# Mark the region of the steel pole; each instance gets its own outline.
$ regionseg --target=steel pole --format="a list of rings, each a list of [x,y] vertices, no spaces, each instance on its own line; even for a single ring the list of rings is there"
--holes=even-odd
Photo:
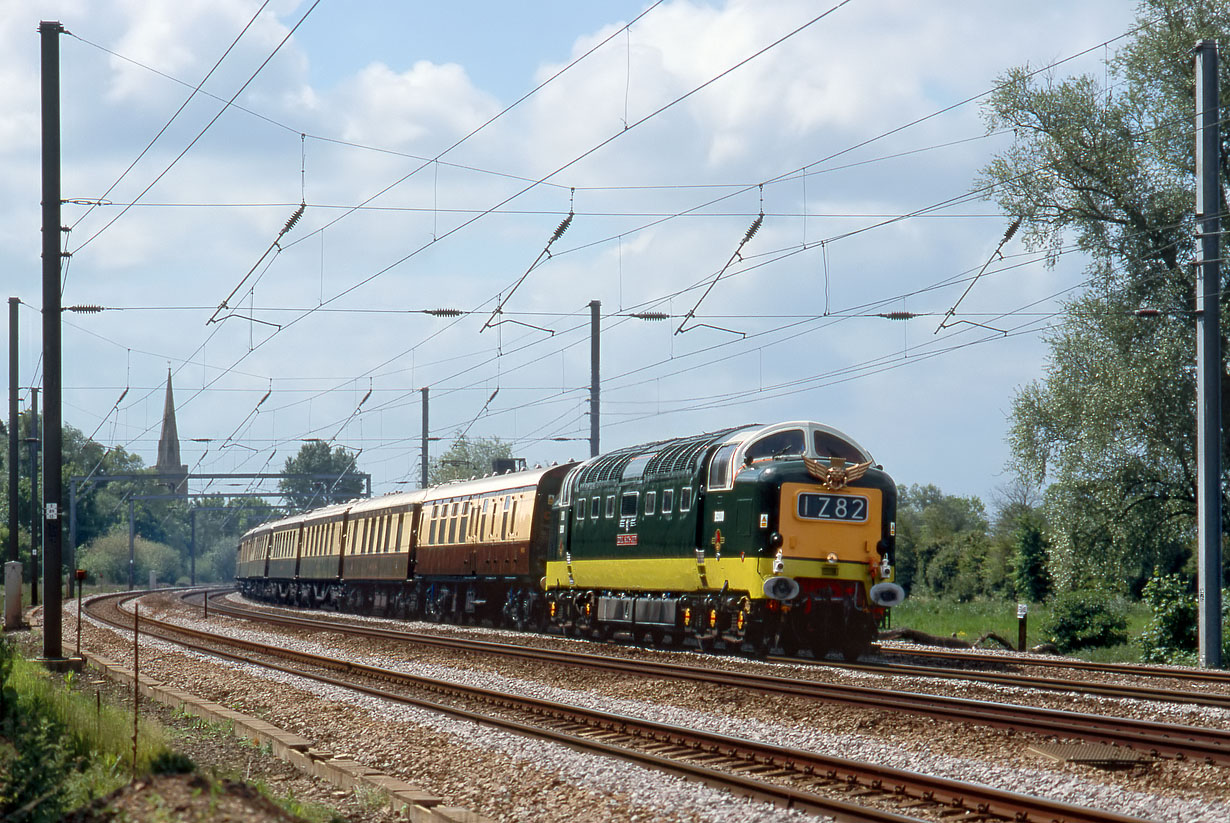
[[[429,473],[429,455],[428,451],[429,437],[429,387],[424,387],[420,389],[422,397],[421,451],[421,488],[427,488]]]
[[[43,644],[44,657],[49,660],[62,659],[61,523],[59,515],[62,504],[61,481],[62,454],[61,407],[61,221],[59,36],[64,30],[60,23],[44,21],[40,23],[43,177],[42,193],[43,305],[44,435],[44,505],[43,509],[44,557],[44,621]]]
[[[1196,268],[1198,463],[1198,612],[1199,658],[1201,666],[1213,668],[1221,666],[1221,535],[1221,416],[1220,269],[1221,192],[1219,174],[1219,106],[1217,72],[1218,55],[1215,41],[1203,40],[1195,45],[1196,99],[1196,216],[1198,236]]]
[[[129,583],[128,587],[130,591],[135,589],[135,528],[134,501],[130,497],[129,502],[128,522],[129,550]]]
[[[31,409],[30,435],[26,440],[29,447],[30,481],[30,534],[32,589],[31,605],[36,606],[40,603],[38,587],[42,570],[39,560],[39,545],[43,522],[39,504],[39,463],[38,459],[39,435],[38,387],[31,387]]]
[[[18,308],[21,300],[10,296],[9,301],[9,386],[10,390],[8,424],[8,522],[9,534],[7,559],[11,562],[20,562],[18,536],[19,527],[18,504],[19,466],[18,374],[19,370],[18,345]]]
[[[600,301],[596,300],[590,302],[591,316],[591,375],[590,398],[590,456],[598,456],[600,447]]]

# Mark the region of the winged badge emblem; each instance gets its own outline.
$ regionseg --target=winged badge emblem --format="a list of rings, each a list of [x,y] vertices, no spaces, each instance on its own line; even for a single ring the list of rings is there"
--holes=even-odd
[[[831,457],[827,466],[819,461],[805,456],[804,461],[806,468],[811,475],[822,483],[831,491],[836,491],[841,489],[849,483],[857,480],[862,477],[871,465],[871,461],[854,464],[847,466],[844,457]]]

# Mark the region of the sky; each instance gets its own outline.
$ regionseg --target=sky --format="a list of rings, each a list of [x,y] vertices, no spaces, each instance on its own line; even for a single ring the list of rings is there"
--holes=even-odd
[[[589,456],[590,301],[601,301],[602,450],[747,423],[807,419],[834,425],[867,448],[899,484],[933,483],[949,494],[981,496],[991,509],[1012,482],[1006,436],[1015,393],[1047,372],[1046,334],[1085,279],[1086,261],[1071,253],[1049,268],[1015,238],[999,248],[1010,221],[977,191],[979,172],[1013,137],[988,132],[980,104],[1006,70],[1021,65],[1106,78],[1104,63],[1135,24],[1133,6],[1121,0],[1002,2],[879,0],[576,3],[271,1],[11,0],[0,19],[0,280],[19,299],[20,385],[41,382],[39,20],[59,20],[65,263],[63,306],[103,305],[104,312],[63,314],[64,422],[155,463],[168,368],[173,376],[182,458],[193,472],[275,472],[311,438],[351,450],[379,494],[418,485],[423,388],[428,387],[432,457],[461,435],[502,438],[532,465]],[[193,491],[244,491],[247,481],[200,482]]]

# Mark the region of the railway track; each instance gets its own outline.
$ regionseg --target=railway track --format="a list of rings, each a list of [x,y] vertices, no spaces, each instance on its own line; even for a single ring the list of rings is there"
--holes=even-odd
[[[1123,746],[1155,756],[1202,759],[1212,763],[1230,764],[1230,732],[1194,726],[1081,713],[985,701],[838,684],[657,661],[611,658],[589,653],[534,649],[519,645],[410,632],[321,619],[294,614],[241,607],[215,598],[211,602],[211,612],[318,632],[323,627],[362,636],[545,662],[554,665],[571,665],[640,676],[681,679],[708,684],[826,701],[892,712],[907,712],[954,722],[978,724],[1088,742]],[[1147,699],[1147,690],[1132,691],[1127,686],[1119,695]],[[1079,691],[1085,681],[1071,681],[1072,691]],[[883,667],[871,667],[874,672],[886,673]]]
[[[305,677],[366,694],[464,718],[533,737],[549,739],[577,749],[615,757],[681,775],[780,806],[831,815],[840,820],[900,823],[918,819],[901,813],[928,809],[928,817],[941,819],[1035,821],[1058,823],[1129,823],[1136,818],[942,778],[549,701],[498,692],[241,640],[143,618],[142,629],[196,651]],[[132,629],[132,617],[120,611],[120,599],[137,597],[131,593],[92,600],[90,615],[120,628]],[[872,799],[898,807],[894,810],[863,805]],[[103,614],[104,599],[113,613]],[[432,699],[416,696],[415,692],[432,694]],[[831,797],[835,791],[849,799]]]
[[[1100,663],[1064,657],[1060,658],[1047,658],[1032,656],[999,654],[992,656],[971,652],[922,648],[888,647],[875,647],[878,652],[887,657],[921,658],[956,661],[985,666],[990,664],[1045,668],[1081,670],[1108,674],[1178,680],[1214,684],[1230,688],[1230,671],[1218,670],[1198,670],[1186,668],[1115,663]],[[942,668],[937,670],[950,671],[949,667]]]
[[[871,663],[847,663],[825,661],[816,665],[882,674],[886,676],[907,676],[955,679],[1016,687],[1062,692],[1071,692],[1108,697],[1158,701],[1230,709],[1230,694],[1186,691],[1146,686],[1106,683],[1045,677],[1021,673],[973,670],[938,666],[924,666],[894,663],[883,664]],[[797,664],[801,661],[793,658],[769,658]],[[1115,669],[1099,669],[1103,672],[1120,673]],[[1168,677],[1172,675],[1155,675],[1155,677]]]

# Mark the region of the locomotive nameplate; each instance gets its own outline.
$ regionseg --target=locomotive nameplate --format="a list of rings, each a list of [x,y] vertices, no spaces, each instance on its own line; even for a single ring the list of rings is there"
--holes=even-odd
[[[803,519],[826,520],[849,522],[866,522],[868,517],[868,500],[862,496],[814,493],[799,493],[797,500],[797,516]]]

